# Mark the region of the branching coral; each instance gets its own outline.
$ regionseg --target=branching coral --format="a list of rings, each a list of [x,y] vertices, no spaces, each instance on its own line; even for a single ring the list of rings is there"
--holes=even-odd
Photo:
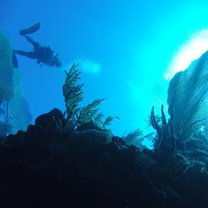
[[[102,122],[102,128],[106,128],[106,126],[110,125],[112,121],[116,119],[121,119],[117,116],[108,116],[104,122]]]
[[[77,68],[78,64],[73,64],[69,71],[70,72],[65,72],[67,76],[65,82],[63,86],[63,94],[65,98],[65,99],[67,118],[66,117],[68,127],[73,129],[83,125],[90,122],[94,122],[98,127],[103,128],[104,128],[111,123],[114,118],[119,118],[117,117],[108,116],[104,122],[102,121],[104,114],[99,112],[99,110],[98,106],[105,100],[104,98],[100,98],[96,99],[91,103],[84,107],[80,107],[79,105],[80,103],[83,99],[83,91],[82,89],[84,84],[78,84],[78,81],[80,78],[81,71],[80,73]]]
[[[99,124],[101,120],[102,119],[100,119],[102,114],[98,114],[100,115],[97,117],[99,109],[98,110],[98,106],[102,103],[103,100],[104,102],[104,99],[96,99],[91,103],[87,105],[88,106],[82,108],[79,112],[79,115],[77,117],[77,125],[79,126],[85,123],[87,123],[96,119],[97,124]]]
[[[74,128],[76,124],[76,122],[75,118],[76,118],[78,113],[80,110],[79,104],[83,99],[83,92],[82,90],[83,84],[79,84],[78,85],[77,80],[81,78],[79,76],[81,72],[78,72],[77,67],[78,66],[77,64],[73,64],[68,73],[65,70],[66,76],[65,82],[63,86],[63,94],[65,98],[66,109],[67,117],[67,123],[70,127]]]
[[[172,118],[170,118],[167,123],[167,121],[164,112],[164,108],[162,104],[161,109],[161,124],[157,121],[154,112],[154,106],[152,107],[151,114],[151,122],[152,126],[157,132],[157,139],[155,140],[154,147],[157,150],[165,152],[169,154],[171,156],[169,157],[174,157],[176,152],[176,143],[174,133],[172,127]]]

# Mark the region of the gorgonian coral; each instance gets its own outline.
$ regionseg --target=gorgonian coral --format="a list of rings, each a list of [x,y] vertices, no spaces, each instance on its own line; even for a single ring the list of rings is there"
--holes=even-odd
[[[83,99],[83,89],[82,89],[84,84],[79,84],[78,81],[80,78],[81,71],[80,73],[77,68],[78,64],[73,64],[70,69],[69,72],[65,72],[67,76],[65,82],[63,86],[63,94],[65,98],[65,100],[67,119],[66,117],[68,127],[73,129],[90,122],[94,122],[98,127],[103,128],[110,124],[113,119],[119,117],[113,117],[111,116],[107,117],[105,121],[101,120],[103,119],[103,115],[99,110],[99,105],[106,99],[102,98],[99,98],[92,101],[93,102],[84,107],[80,107],[80,103]]]

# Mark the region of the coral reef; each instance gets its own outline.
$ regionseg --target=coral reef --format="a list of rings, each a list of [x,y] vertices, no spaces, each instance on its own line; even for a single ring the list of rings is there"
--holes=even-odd
[[[31,121],[31,114],[29,110],[29,106],[23,95],[21,83],[21,72],[17,70],[14,70],[12,59],[13,55],[13,51],[9,43],[9,41],[0,30],[0,123],[1,121],[0,130],[0,136],[10,133],[15,133],[19,130],[26,130]]]
[[[134,208],[138,207],[147,208],[182,208],[186,207],[193,208],[197,207],[206,208],[208,203],[206,191],[208,184],[208,177],[207,172],[202,170],[200,164],[194,164],[191,166],[181,157],[176,157],[171,159],[156,151],[144,150],[142,151],[134,146],[128,144],[120,138],[115,136],[109,135],[104,131],[92,125],[88,125],[79,130],[72,130],[65,128],[67,121],[59,109],[53,109],[52,111],[37,118],[34,125],[30,125],[26,132],[20,131],[15,135],[11,135],[1,141],[0,150],[1,155],[0,160],[0,207],[4,208],[15,207],[28,207],[35,208],[42,207],[46,208],[53,207],[99,207],[103,208],[110,207],[125,207]]]
[[[170,117],[167,121],[163,106],[161,106],[161,117],[156,116],[153,107],[151,111],[150,121],[157,134],[154,140],[154,150],[148,150],[141,145],[141,141],[145,138],[152,135],[143,136],[140,129],[126,136],[125,140],[113,135],[110,129],[105,128],[115,117],[108,117],[103,122],[103,115],[99,110],[99,106],[104,99],[96,99],[86,106],[81,108],[80,103],[83,99],[82,84],[78,83],[80,73],[75,63],[66,74],[66,79],[62,89],[67,111],[63,114],[60,110],[55,108],[49,112],[42,115],[37,118],[34,125],[29,125],[26,131],[19,130],[16,135],[10,134],[6,137],[0,137],[0,208],[20,207],[41,208],[60,207],[125,208],[182,208],[186,207],[193,208],[207,208],[208,202],[207,194],[208,180],[207,162],[208,158],[207,129],[207,112],[205,111],[207,99],[207,52],[186,71],[178,73],[170,83],[168,94],[169,113]],[[6,132],[16,124],[6,126],[7,122],[0,122],[0,131]],[[6,108],[0,108],[0,115],[5,115],[6,120],[9,119],[8,104],[6,101]],[[27,104],[21,101],[21,95],[16,92],[20,106],[17,110],[21,112],[21,108],[27,108]],[[139,138],[139,148],[135,147],[135,138]],[[27,113],[22,117],[29,117]],[[14,88],[19,92],[18,87]]]

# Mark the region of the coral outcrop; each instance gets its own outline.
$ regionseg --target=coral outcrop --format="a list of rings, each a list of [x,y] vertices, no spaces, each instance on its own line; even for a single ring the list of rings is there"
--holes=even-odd
[[[156,208],[160,207],[173,208],[195,207],[206,208],[208,203],[206,191],[208,184],[208,176],[206,171],[202,171],[200,167],[196,164],[190,165],[185,162],[183,158],[167,158],[164,154],[148,150],[140,150],[134,146],[128,144],[119,137],[110,135],[105,131],[92,124],[85,125],[79,129],[73,130],[66,128],[66,120],[61,111],[54,108],[51,112],[44,114],[37,118],[34,125],[30,125],[26,132],[20,131],[15,135],[9,135],[7,139],[2,139],[0,147],[0,208],[20,207],[43,208],[58,207],[98,207],[103,208],[110,207],[125,207],[134,208],[138,207],[147,208]]]
[[[26,131],[19,131],[14,135],[10,134],[6,137],[0,137],[0,208],[20,207],[41,208],[61,207],[122,208],[182,208],[186,207],[193,208],[207,208],[208,204],[207,192],[208,182],[207,158],[208,154],[207,135],[207,114],[206,110],[207,98],[207,52],[186,71],[178,73],[170,83],[168,94],[169,113],[170,117],[167,121],[162,105],[161,110],[161,117],[156,117],[153,106],[150,117],[151,123],[157,134],[154,140],[154,149],[138,148],[113,135],[106,127],[115,117],[109,117],[102,121],[103,115],[98,108],[104,99],[96,99],[84,108],[79,104],[83,99],[82,84],[78,84],[79,72],[75,63],[71,68],[66,74],[66,80],[63,87],[66,109],[65,114],[55,108],[49,112],[42,115],[37,118],[34,125],[29,125]],[[143,135],[139,130],[127,136],[126,140],[130,143],[135,143],[134,138]],[[0,108],[1,114],[7,114],[4,109]]]

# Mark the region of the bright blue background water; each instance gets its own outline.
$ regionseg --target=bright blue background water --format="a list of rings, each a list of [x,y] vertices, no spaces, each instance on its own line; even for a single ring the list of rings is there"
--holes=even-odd
[[[50,46],[59,53],[64,66],[60,68],[49,68],[45,66],[40,67],[35,61],[22,57],[18,57],[20,68],[24,77],[23,84],[25,95],[29,103],[34,118],[43,113],[47,112],[55,107],[65,110],[62,92],[62,87],[65,77],[64,70],[69,69],[70,64],[76,60],[80,61],[80,67],[83,71],[82,80],[85,84],[84,88],[85,104],[89,103],[95,98],[107,98],[101,109],[106,116],[111,115],[119,116],[121,120],[113,122],[112,127],[114,134],[121,135],[137,128],[145,129],[147,125],[146,120],[153,104],[158,106],[166,101],[166,93],[168,81],[163,78],[174,55],[191,34],[206,28],[208,24],[208,2],[199,0],[195,1],[148,0],[144,1],[128,0],[39,0],[0,0],[0,27],[10,39],[12,47],[16,49],[31,50],[31,45],[22,38],[18,33],[20,29],[30,26],[35,23],[41,22],[41,29],[31,36],[37,41]]]

